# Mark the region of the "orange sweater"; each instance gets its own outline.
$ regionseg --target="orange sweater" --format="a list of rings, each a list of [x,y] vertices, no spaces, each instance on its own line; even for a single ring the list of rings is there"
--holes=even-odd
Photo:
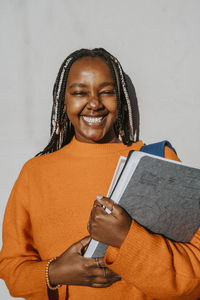
[[[122,144],[104,144],[100,145],[81,143],[74,139],[69,145],[56,152],[29,160],[24,166],[14,186],[7,205],[3,227],[3,246],[0,256],[0,277],[4,279],[12,296],[25,298],[29,300],[48,300],[45,278],[45,267],[48,259],[60,255],[72,244],[88,234],[87,229],[87,224],[92,206],[97,194],[106,195],[110,183],[120,154],[126,156],[131,149],[139,150],[143,144],[141,140],[129,147]],[[133,221],[129,232],[120,250],[112,247],[108,249],[105,258],[106,264],[124,279],[109,287],[101,289],[77,286],[69,286],[69,300],[131,299],[133,300],[170,299],[196,300],[200,294],[200,232],[197,232],[192,241],[184,244],[171,242],[159,235],[151,234]],[[172,159],[177,159],[176,155],[168,148],[165,148],[165,156]],[[59,288],[59,299],[65,300],[66,286]]]

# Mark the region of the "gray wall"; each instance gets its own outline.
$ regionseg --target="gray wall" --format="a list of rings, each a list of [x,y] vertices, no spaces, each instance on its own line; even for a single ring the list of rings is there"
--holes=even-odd
[[[200,85],[199,83],[200,73],[199,55],[200,51],[200,20],[199,16],[200,6],[200,0],[126,0],[122,1],[110,0],[31,0],[0,0],[0,56],[1,114],[0,123],[1,150],[0,160],[1,168],[0,177],[1,189],[0,229],[2,223],[5,206],[13,184],[24,162],[42,149],[47,143],[49,136],[49,123],[52,99],[51,95],[53,83],[61,62],[71,51],[84,47],[92,48],[102,46],[119,58],[125,71],[129,74],[135,85],[139,101],[141,121],[141,138],[147,143],[168,139],[172,142],[183,162],[200,167],[199,142]],[[0,280],[0,299],[11,299],[4,283]]]

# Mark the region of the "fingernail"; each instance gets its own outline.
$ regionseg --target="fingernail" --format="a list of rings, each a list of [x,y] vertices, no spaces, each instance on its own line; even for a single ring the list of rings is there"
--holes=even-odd
[[[96,196],[97,201],[98,200],[99,200],[103,199],[103,196],[99,194]]]

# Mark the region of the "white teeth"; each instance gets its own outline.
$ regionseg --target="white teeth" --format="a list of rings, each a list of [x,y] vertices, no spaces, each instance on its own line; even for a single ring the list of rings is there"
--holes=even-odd
[[[83,116],[83,119],[88,122],[91,123],[98,123],[102,121],[103,117],[104,116],[100,117],[91,117]]]

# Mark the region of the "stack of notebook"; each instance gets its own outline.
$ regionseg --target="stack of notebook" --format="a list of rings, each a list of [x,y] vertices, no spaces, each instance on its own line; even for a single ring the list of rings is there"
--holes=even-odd
[[[197,168],[190,167],[177,162],[141,152],[130,151],[128,158],[120,157],[116,170],[107,195],[127,211],[132,218],[152,233],[156,233],[161,234],[165,237],[178,242],[189,242],[199,227],[200,225],[200,170]],[[84,255],[86,257],[103,257],[108,246],[92,239]]]

